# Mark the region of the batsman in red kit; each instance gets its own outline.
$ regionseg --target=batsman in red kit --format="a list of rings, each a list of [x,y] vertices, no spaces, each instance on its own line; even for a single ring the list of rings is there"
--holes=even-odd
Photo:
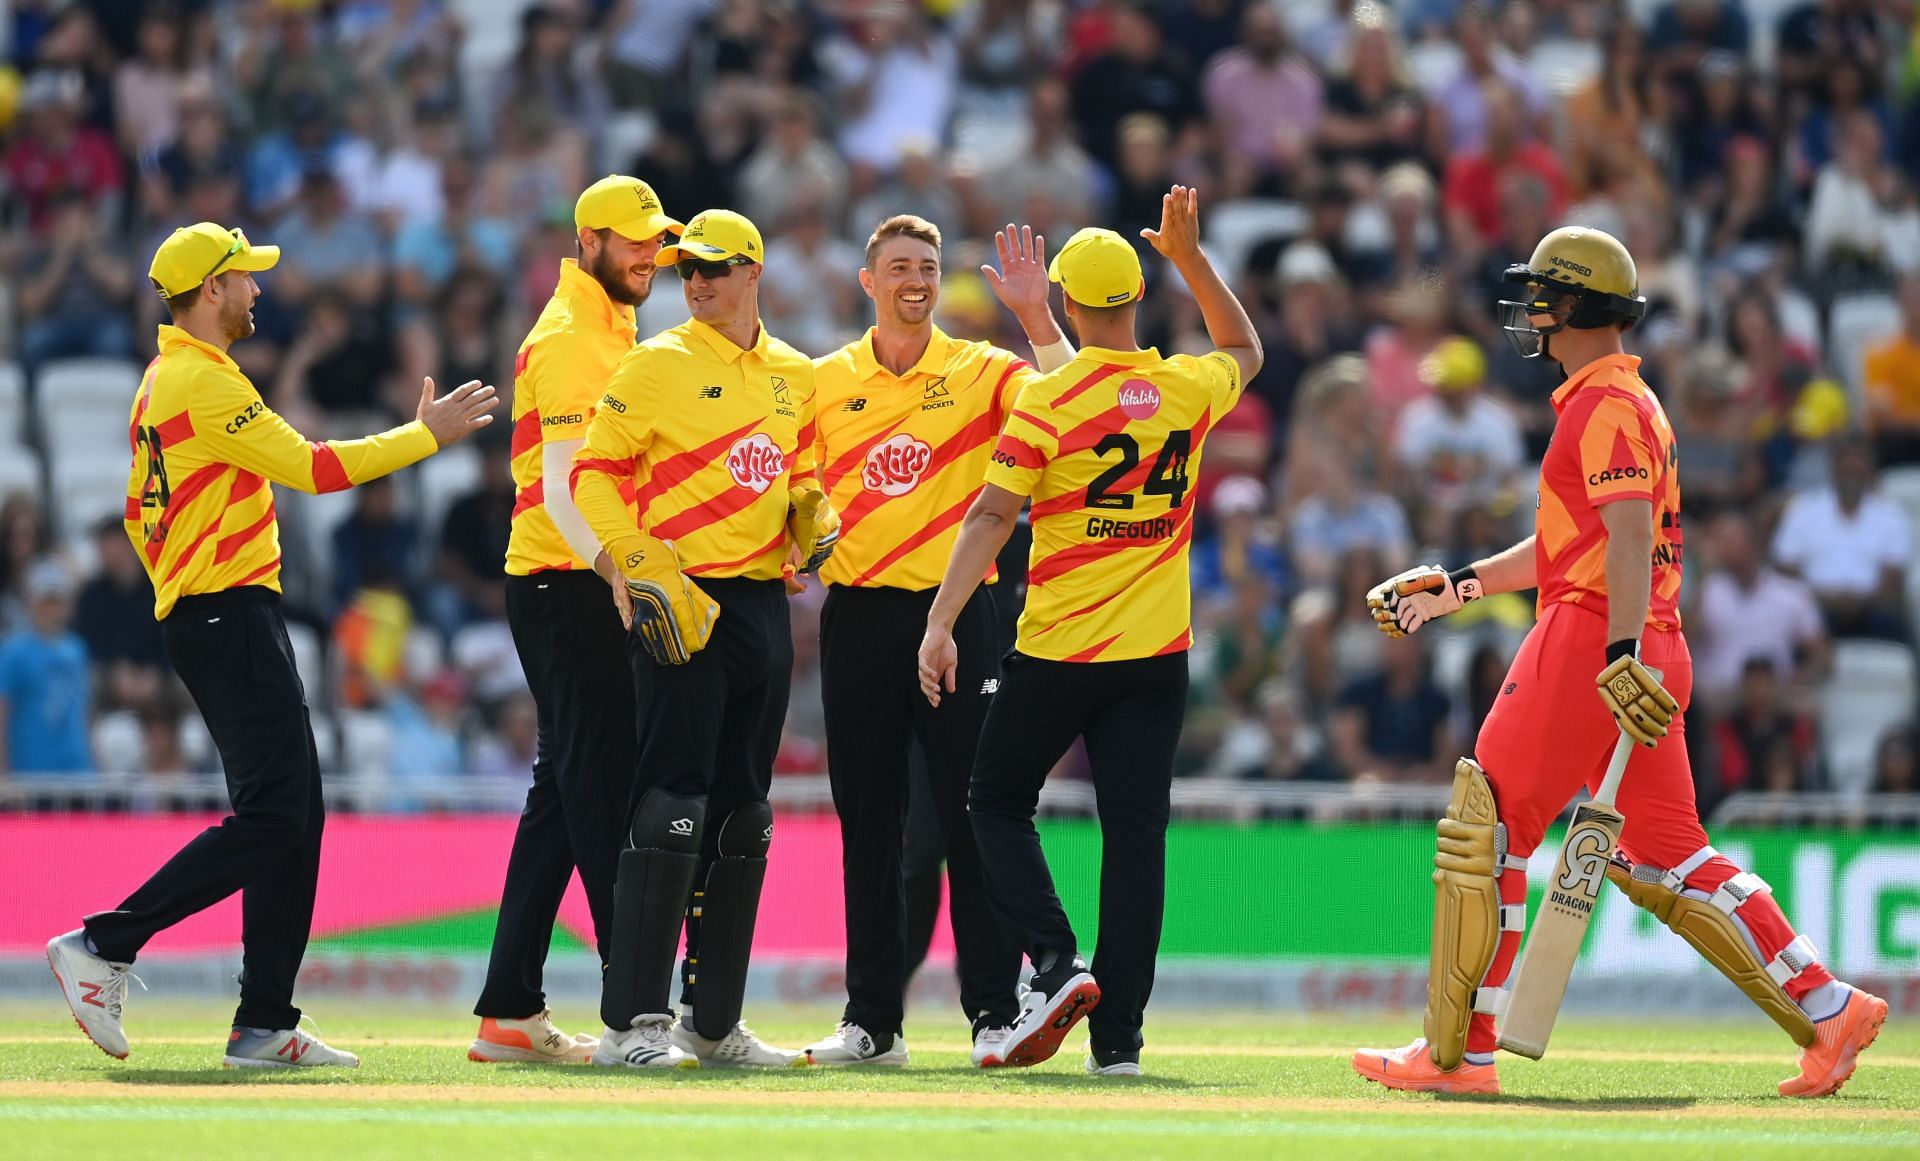
[[[1684,732],[1694,670],[1677,609],[1684,560],[1677,449],[1665,412],[1623,349],[1622,335],[1645,313],[1633,260],[1618,240],[1597,230],[1569,226],[1550,233],[1505,280],[1525,290],[1521,301],[1500,302],[1502,330],[1524,357],[1553,357],[1569,374],[1553,397],[1558,424],[1541,469],[1535,534],[1504,552],[1453,572],[1422,565],[1382,583],[1369,597],[1376,621],[1391,636],[1411,633],[1485,595],[1538,587],[1538,620],[1522,645],[1478,736],[1475,757],[1458,762],[1447,816],[1439,822],[1434,933],[1423,1037],[1400,1049],[1359,1049],[1352,1058],[1359,1075],[1389,1087],[1416,1091],[1499,1093],[1492,1050],[1526,919],[1527,861],[1576,789],[1597,787],[1621,732],[1639,744],[1616,799],[1626,822],[1606,877],[1701,952],[1800,1045],[1800,1074],[1779,1084],[1781,1095],[1817,1098],[1839,1090],[1887,1017],[1887,1002],[1833,978],[1809,940],[1797,935],[1765,882],[1714,851],[1698,819]]]

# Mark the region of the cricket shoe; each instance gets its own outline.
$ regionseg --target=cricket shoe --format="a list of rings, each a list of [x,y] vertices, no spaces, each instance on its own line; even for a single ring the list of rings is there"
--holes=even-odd
[[[909,1062],[909,1053],[902,1034],[895,1033],[883,1049],[879,1039],[857,1024],[842,1021],[830,1036],[807,1047],[804,1051],[809,1063],[818,1066],[842,1066],[869,1065],[904,1066]]]
[[[47,959],[78,1025],[93,1043],[113,1058],[125,1059],[130,1051],[122,1023],[128,981],[141,982],[131,972],[129,964],[110,961],[88,950],[84,928],[53,938],[47,945]]]
[[[1084,1066],[1086,1073],[1091,1076],[1113,1076],[1136,1077],[1142,1074],[1139,1049],[1132,1049],[1109,1052],[1096,1049],[1090,1043],[1089,1053]]]
[[[469,1048],[468,1059],[475,1062],[582,1063],[589,1061],[598,1045],[598,1040],[583,1034],[568,1036],[552,1023],[550,1010],[543,1010],[535,1015],[521,1019],[483,1018],[478,1036]]]
[[[1781,1082],[1777,1090],[1784,1096],[1806,1098],[1824,1097],[1836,1093],[1855,1071],[1859,1054],[1874,1042],[1888,1015],[1889,1007],[1885,1000],[1856,988],[1850,988],[1847,1002],[1840,1011],[1816,1024],[1816,1041],[1799,1055],[1800,1075]]]
[[[985,1027],[975,1032],[971,1054],[971,1062],[974,1067],[983,1067],[989,1058],[997,1059],[1003,1056],[1013,1032],[1011,1025]]]
[[[672,1043],[671,1028],[674,1021],[670,1015],[653,1014],[635,1017],[629,1030],[605,1029],[591,1058],[591,1064],[609,1067],[697,1069],[701,1061]]]
[[[1022,1010],[1001,1050],[982,1059],[980,1067],[1026,1067],[1046,1061],[1056,1053],[1073,1027],[1097,1006],[1101,997],[1100,987],[1077,956],[1060,974],[1060,982],[1043,981],[1037,976],[1032,988],[1022,999]]]
[[[705,1038],[694,1031],[689,1020],[683,1017],[675,1026],[671,1035],[671,1043],[685,1053],[696,1058],[703,1065],[735,1067],[784,1068],[805,1067],[810,1062],[804,1053],[776,1048],[765,1043],[742,1021],[736,1023],[727,1035],[717,1040]]]
[[[1405,1091],[1497,1095],[1501,1092],[1495,1065],[1463,1063],[1453,1070],[1443,1071],[1433,1063],[1427,1041],[1421,1037],[1406,1047],[1395,1049],[1360,1048],[1352,1056],[1353,1069],[1362,1077],[1386,1087]]]
[[[301,1027],[285,1030],[257,1030],[235,1026],[231,1030],[222,1064],[228,1068],[303,1068],[328,1066],[358,1068],[361,1062],[357,1055],[332,1048]]]

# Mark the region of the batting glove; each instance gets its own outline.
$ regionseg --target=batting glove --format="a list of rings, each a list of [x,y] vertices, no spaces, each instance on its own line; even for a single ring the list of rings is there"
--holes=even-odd
[[[801,573],[813,573],[830,558],[839,537],[841,520],[824,492],[815,485],[807,484],[793,490],[788,523],[789,534],[802,560]]]
[[[1670,723],[1680,710],[1677,700],[1664,689],[1655,673],[1644,666],[1632,652],[1618,654],[1596,678],[1600,695],[1622,730],[1641,746],[1652,748],[1669,733]],[[1617,653],[1619,644],[1609,649],[1610,654]]]
[[[621,563],[626,587],[633,600],[632,631],[655,662],[662,665],[683,665],[708,643],[719,612],[718,606],[682,572],[672,543],[648,537],[642,547],[630,552]]]
[[[1423,565],[1408,570],[1380,584],[1369,592],[1368,605],[1378,628],[1391,637],[1398,638],[1415,632],[1433,620],[1459,611],[1465,603],[1479,599],[1484,595],[1483,586],[1470,566],[1451,573],[1434,565]]]

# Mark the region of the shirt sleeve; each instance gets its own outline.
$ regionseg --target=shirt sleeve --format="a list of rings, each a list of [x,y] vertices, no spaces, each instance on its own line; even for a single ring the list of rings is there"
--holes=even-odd
[[[523,387],[531,386],[540,418],[540,436],[543,443],[582,439],[597,396],[607,386],[585,373],[580,360],[568,358],[568,344],[539,340],[519,355],[523,365],[516,381]]]
[[[819,471],[821,461],[817,420],[815,373],[812,362],[803,360],[800,365],[804,368],[794,379],[804,381],[804,390],[800,392],[800,402],[797,407],[798,431],[795,457],[789,479],[789,493],[804,484],[811,484],[825,489]]]
[[[1598,400],[1579,428],[1578,458],[1585,498],[1590,506],[1597,508],[1606,504],[1631,499],[1653,500],[1652,481],[1656,466],[1654,445],[1641,414],[1624,399],[1605,395]]]
[[[1225,352],[1217,350],[1201,357],[1198,361],[1211,390],[1216,420],[1234,407],[1238,400],[1244,387],[1238,362]]]
[[[208,457],[310,494],[336,492],[389,474],[431,456],[439,445],[423,423],[416,421],[359,440],[310,442],[267,405],[250,383],[240,376],[217,372],[201,375],[193,385],[191,414],[196,436],[207,441]]]
[[[622,358],[587,427],[584,444],[573,460],[569,485],[575,504],[596,538],[617,565],[645,547],[645,536],[619,492],[619,481],[632,478],[638,457],[650,446],[653,437],[655,356],[647,347],[636,347]]]
[[[1010,415],[991,455],[986,474],[986,482],[1022,496],[1032,496],[1046,467],[1059,454],[1058,431],[1047,408],[1030,391],[1023,393],[1020,403]]]
[[[1007,353],[1002,353],[1001,357],[1009,361],[1001,370],[994,404],[996,417],[1004,431],[1007,420],[1017,408],[1023,391],[1028,384],[1038,378],[1038,374],[1029,362]]]

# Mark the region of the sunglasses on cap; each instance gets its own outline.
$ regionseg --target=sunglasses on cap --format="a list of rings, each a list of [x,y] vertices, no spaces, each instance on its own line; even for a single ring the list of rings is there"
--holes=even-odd
[[[242,230],[234,227],[230,232],[234,239],[233,243],[215,264],[196,282],[196,286],[219,272],[219,270],[249,245]]]
[[[683,259],[674,264],[675,271],[683,281],[690,281],[696,273],[709,280],[713,280],[729,276],[735,267],[753,264],[753,260],[743,256],[734,256],[723,260],[707,261],[692,259]]]

